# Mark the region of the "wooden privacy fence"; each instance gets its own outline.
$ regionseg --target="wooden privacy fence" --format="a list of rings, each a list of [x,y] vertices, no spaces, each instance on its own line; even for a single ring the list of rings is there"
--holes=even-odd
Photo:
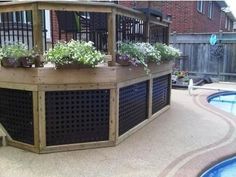
[[[182,55],[187,57],[188,67],[184,67],[189,71],[190,74],[199,75],[208,75],[214,77],[220,76],[220,80],[236,81],[236,33],[228,33],[216,34],[218,39],[220,40],[223,47],[223,57],[218,61],[216,57],[212,53],[214,47],[210,45],[209,41],[211,34],[209,33],[205,33],[203,34],[172,34],[171,36],[170,43],[174,46],[182,51]],[[180,62],[180,68],[185,68],[181,65],[185,64],[186,66],[186,62]],[[218,65],[219,67],[219,74],[218,71]]]

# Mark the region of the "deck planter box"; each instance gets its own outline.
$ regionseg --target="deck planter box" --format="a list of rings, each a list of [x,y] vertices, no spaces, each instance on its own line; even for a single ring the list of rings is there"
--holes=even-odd
[[[58,69],[76,69],[87,68],[91,68],[94,66],[90,65],[83,64],[77,63],[72,63],[68,64],[62,64],[64,65],[60,64],[56,64],[55,67]]]
[[[168,109],[170,104],[170,83],[171,63],[166,63],[158,65],[154,64],[149,66],[150,74],[147,74],[142,67],[126,67],[118,66],[110,67],[103,65],[93,68],[56,70],[52,67],[36,68],[30,68],[26,70],[22,68],[12,69],[0,68],[0,124],[8,134],[7,143],[10,145],[38,153],[44,153],[80,149],[111,146],[118,144],[139,129]]]

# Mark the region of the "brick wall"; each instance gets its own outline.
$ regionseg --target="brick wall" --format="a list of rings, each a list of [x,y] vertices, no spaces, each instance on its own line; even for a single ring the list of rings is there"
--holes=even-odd
[[[132,1],[119,1],[119,5],[125,6],[126,7],[133,8],[134,6],[134,2]]]
[[[178,33],[191,33],[212,32],[218,32],[220,29],[224,31],[228,31],[228,30],[224,28],[225,21],[224,14],[223,12],[221,15],[221,11],[219,6],[214,2],[213,3],[213,13],[212,18],[208,18],[208,6],[209,2],[207,1],[204,2],[204,8],[203,13],[200,13],[197,9],[197,1],[176,1],[174,2],[162,2],[161,9],[164,15],[171,15],[172,17],[171,32],[175,31]],[[220,26],[220,22],[221,24],[221,29]]]
[[[197,11],[197,2],[195,1],[152,1],[150,7],[153,8],[157,8],[161,10],[164,16],[168,15],[172,16],[171,32],[175,31],[178,33],[190,33],[213,32],[218,32],[220,29],[224,31],[232,31],[232,21],[230,22],[231,24],[231,29],[229,30],[225,29],[225,16],[223,12],[221,12],[220,8],[214,1],[213,4],[213,15],[211,19],[208,16],[208,6],[209,2],[207,1],[204,2],[204,13],[201,13]],[[133,2],[135,1],[122,1],[118,4],[123,5],[129,7],[148,7],[148,2],[146,1],[136,1],[136,3]],[[221,24],[221,29],[220,26],[220,22]]]
[[[194,2],[186,1],[188,2],[173,1],[175,2],[162,2],[161,7],[161,9],[164,15],[167,16],[167,15],[171,16],[172,20],[172,23],[170,27],[172,32],[174,31],[183,33],[190,32],[194,32],[194,23],[192,19],[193,19],[194,15],[194,11],[193,6],[194,6]]]
[[[220,29],[220,25],[221,11],[219,6],[215,3],[213,3],[213,14],[211,20],[208,16],[208,6],[209,2],[207,1],[204,2],[204,12],[202,13],[198,12],[196,6],[197,8],[197,1],[193,2],[193,7],[194,11],[193,16],[193,32],[218,32]]]
[[[53,41],[53,42],[57,42],[59,39],[59,26],[57,17],[55,11],[51,11],[51,24],[52,22],[51,29],[51,33],[53,36],[52,35]]]

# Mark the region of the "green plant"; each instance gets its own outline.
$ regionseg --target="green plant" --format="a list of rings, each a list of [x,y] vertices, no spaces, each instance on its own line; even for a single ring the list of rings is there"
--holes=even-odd
[[[82,64],[89,65],[93,67],[98,64],[98,63],[103,61],[104,55],[100,52],[95,49],[92,42],[78,41],[72,40],[68,42],[58,42],[54,47],[54,48],[49,49],[44,55],[47,61],[57,64],[61,65],[68,64]]]
[[[118,59],[121,60],[126,61],[133,65],[134,66],[143,65],[144,69],[148,75],[149,71],[145,55],[143,51],[139,49],[138,45],[135,43],[129,42],[127,43],[123,42],[119,42],[118,45]]]
[[[167,46],[166,44],[165,44],[158,43],[154,44],[155,49],[160,52],[161,57],[161,61],[172,60],[179,57],[181,55],[181,51],[180,53],[179,49],[177,49],[171,46]]]
[[[120,60],[127,61],[133,65],[135,66],[139,65],[143,65],[144,69],[148,74],[149,72],[148,65],[147,63],[151,61],[154,62],[159,63],[160,61],[161,55],[160,57],[160,52],[156,50],[155,49],[150,43],[140,42],[135,43],[131,42],[118,42],[118,59]]]
[[[16,60],[20,59],[22,57],[32,56],[33,52],[33,50],[28,50],[27,46],[25,44],[19,43],[15,44],[15,43],[10,44],[10,43],[6,45],[4,45],[4,46],[0,48],[0,60],[4,59],[5,58],[12,58]]]
[[[161,58],[160,52],[155,49],[154,46],[153,47],[150,43],[144,42],[139,42],[134,44],[136,49],[141,53],[144,61],[149,62],[154,62],[159,63]]]
[[[47,61],[49,61],[53,63],[60,64],[66,64],[72,61],[70,51],[68,47],[66,42],[59,42],[55,44],[54,48],[50,48],[44,55]]]

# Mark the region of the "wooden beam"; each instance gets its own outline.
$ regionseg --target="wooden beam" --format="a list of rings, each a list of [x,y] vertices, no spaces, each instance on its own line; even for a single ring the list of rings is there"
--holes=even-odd
[[[161,26],[166,27],[170,26],[169,25],[169,23],[164,21],[162,21],[162,22],[154,17],[150,16],[150,20],[149,18],[150,22],[150,23]]]
[[[141,19],[139,20],[144,20],[146,19],[146,15],[143,13],[139,11],[132,9],[119,6],[119,7],[116,8],[116,11],[117,15],[125,16],[130,18]]]
[[[51,84],[45,85],[47,84],[39,85],[38,86],[38,90],[41,91],[60,91],[77,90],[89,90],[106,89],[114,88],[116,87],[116,83],[90,83],[84,84],[86,83],[83,83],[79,84]]]
[[[116,62],[116,13],[113,9],[112,13],[109,13],[108,16],[108,20],[107,18],[108,22],[108,54],[112,56],[112,58],[111,65],[114,66]]]
[[[46,146],[46,118],[45,101],[45,92],[41,91],[39,92],[38,93],[38,110],[39,114],[38,112],[39,118],[39,149],[41,150],[45,148]]]
[[[21,87],[22,88],[26,88],[26,85],[28,90],[28,86],[32,85],[33,87],[35,86],[34,83],[36,83],[37,79],[37,73],[38,75],[37,68],[26,68],[28,69],[22,68],[5,68],[0,66],[0,81],[4,86],[4,84],[9,86],[10,87],[14,85],[12,84],[16,84],[16,87],[17,89]]]
[[[170,25],[168,25],[168,27],[166,29],[166,38],[167,36],[166,42],[168,46],[170,42]]]
[[[148,88],[149,88],[148,92],[149,90],[148,95],[148,117],[149,119],[152,115],[152,104],[153,90],[153,78],[151,78],[148,83]]]
[[[21,3],[17,4],[19,3],[14,4],[10,3],[4,3],[0,5],[0,13],[13,12],[19,11],[23,11],[32,10],[33,8],[33,3]]]
[[[144,23],[144,38],[145,42],[149,42],[150,40],[150,15],[148,15]]]
[[[34,3],[33,6],[32,14],[33,24],[33,35],[34,47],[36,51],[40,54],[44,53],[43,52],[43,45],[42,28],[42,18],[41,13],[38,7],[38,3]],[[37,65],[36,67],[38,67]]]
[[[120,96],[119,98],[120,92],[119,93],[120,89],[118,88],[117,87],[116,94],[116,117],[115,115],[116,123],[116,128],[115,126],[116,130],[115,144],[117,144],[119,136],[119,100]]]
[[[90,3],[86,2],[87,3],[79,2],[61,2],[55,1],[57,2],[48,2],[44,1],[46,2],[39,2],[39,9],[44,10],[51,10],[68,11],[72,11],[89,12],[97,12],[106,13],[110,13],[112,12],[112,8],[106,5],[94,3]]]
[[[164,71],[160,71],[162,72],[152,74],[152,78],[156,78],[159,77],[169,74],[173,73],[172,72],[171,68],[170,70]]]
[[[140,78],[135,78],[131,80],[124,81],[117,83],[117,87],[120,88],[135,84],[141,82],[149,80],[151,78],[150,75],[146,75],[148,76],[138,77]]]
[[[109,127],[109,141],[111,141],[115,142],[116,140],[116,133],[117,129],[116,128],[117,121],[116,119],[117,111],[116,107],[117,109],[117,89],[113,88],[115,89],[110,89],[110,110]]]
[[[171,73],[168,75],[170,75],[169,84],[169,105],[171,105],[171,99],[172,93],[171,95],[172,91],[171,93],[172,85]]]

